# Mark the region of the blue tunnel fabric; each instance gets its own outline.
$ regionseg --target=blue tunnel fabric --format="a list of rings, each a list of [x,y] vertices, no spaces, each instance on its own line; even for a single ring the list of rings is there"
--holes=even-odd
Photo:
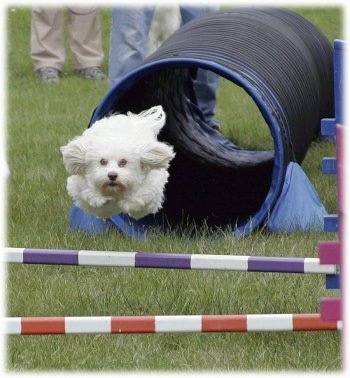
[[[322,231],[324,227],[324,217],[328,214],[322,203],[315,189],[302,169],[297,163],[290,162],[287,168],[286,174],[282,191],[268,219],[268,228],[272,233],[283,232],[291,232],[309,230],[318,231]]]
[[[143,237],[150,224],[174,229],[184,221],[205,222],[211,227],[231,227],[236,236],[246,235],[255,229],[265,224],[279,197],[285,181],[287,168],[290,162],[301,164],[312,141],[318,133],[320,120],[333,115],[333,49],[326,37],[307,20],[293,12],[283,8],[240,8],[215,13],[194,20],[183,26],[164,42],[162,46],[137,68],[128,74],[109,91],[94,112],[90,124],[112,113],[131,111],[136,113],[152,106],[161,104],[167,115],[167,122],[158,138],[174,146],[176,157],[169,168],[170,177],[166,189],[163,209],[158,213],[136,221],[125,215],[117,214],[106,221],[96,220],[99,227],[94,226],[94,219],[72,206],[70,225],[74,228],[89,230],[95,228],[103,231],[103,226],[112,225],[132,236]],[[272,151],[251,151],[241,148],[208,126],[198,107],[193,85],[198,68],[210,70],[245,90],[257,106],[270,131],[274,147]]]

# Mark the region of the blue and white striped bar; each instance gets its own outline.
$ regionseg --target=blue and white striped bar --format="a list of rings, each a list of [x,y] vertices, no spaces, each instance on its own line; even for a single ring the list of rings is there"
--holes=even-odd
[[[21,248],[5,248],[5,262],[9,263],[32,264],[67,265],[86,266],[103,266],[124,267],[147,268],[180,269],[223,270],[237,271],[260,272],[301,273],[309,273],[332,274],[337,273],[337,265],[329,264],[320,264],[319,258],[301,258],[246,256],[224,255],[188,254],[149,253],[139,252],[120,252],[104,251],[43,249]]]

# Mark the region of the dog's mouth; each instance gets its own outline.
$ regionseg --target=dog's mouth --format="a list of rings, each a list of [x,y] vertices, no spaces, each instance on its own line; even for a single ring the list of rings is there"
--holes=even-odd
[[[118,180],[109,180],[105,181],[102,185],[102,187],[122,187],[124,186],[122,182]]]
[[[125,187],[120,181],[109,180],[104,183],[101,188],[101,191],[103,195],[108,196],[115,195],[115,194],[123,191]]]
[[[107,183],[107,186],[110,187],[115,187],[120,186],[120,184],[114,181],[111,181]]]

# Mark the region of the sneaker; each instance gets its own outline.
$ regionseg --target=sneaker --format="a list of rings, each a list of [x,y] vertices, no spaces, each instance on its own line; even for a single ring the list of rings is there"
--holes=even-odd
[[[91,79],[98,80],[102,81],[107,79],[107,76],[103,73],[99,67],[89,67],[84,69],[78,70],[76,71],[78,76],[88,79]]]
[[[60,71],[57,69],[50,67],[42,67],[36,71],[41,81],[49,83],[58,83],[60,80]]]

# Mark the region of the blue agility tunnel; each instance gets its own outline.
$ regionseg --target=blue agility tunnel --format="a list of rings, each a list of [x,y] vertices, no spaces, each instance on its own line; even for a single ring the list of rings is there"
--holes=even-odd
[[[334,116],[333,73],[333,48],[325,36],[309,21],[288,9],[265,8],[240,8],[215,13],[196,19],[181,27],[138,67],[128,74],[109,91],[95,110],[90,125],[97,120],[114,112],[138,112],[156,105],[162,105],[167,115],[167,122],[158,138],[174,146],[176,157],[171,163],[169,181],[166,187],[164,207],[160,212],[137,221],[124,214],[117,214],[106,220],[98,219],[73,206],[70,215],[70,227],[89,232],[102,232],[111,225],[132,236],[143,237],[150,225],[177,229],[184,222],[206,223],[209,227],[231,229],[236,236],[246,235],[257,228],[268,225],[271,230],[276,229],[276,220],[286,229],[318,227],[325,211],[315,191],[300,167],[311,143],[318,135],[321,119]],[[256,105],[270,132],[273,142],[273,149],[260,151],[247,150],[236,145],[230,140],[207,125],[202,113],[198,107],[193,85],[198,68],[211,71],[244,90]],[[281,212],[286,213],[285,207],[276,215],[276,204],[281,198],[282,192],[284,201],[290,201],[293,212],[283,215],[285,219],[281,223]]]

